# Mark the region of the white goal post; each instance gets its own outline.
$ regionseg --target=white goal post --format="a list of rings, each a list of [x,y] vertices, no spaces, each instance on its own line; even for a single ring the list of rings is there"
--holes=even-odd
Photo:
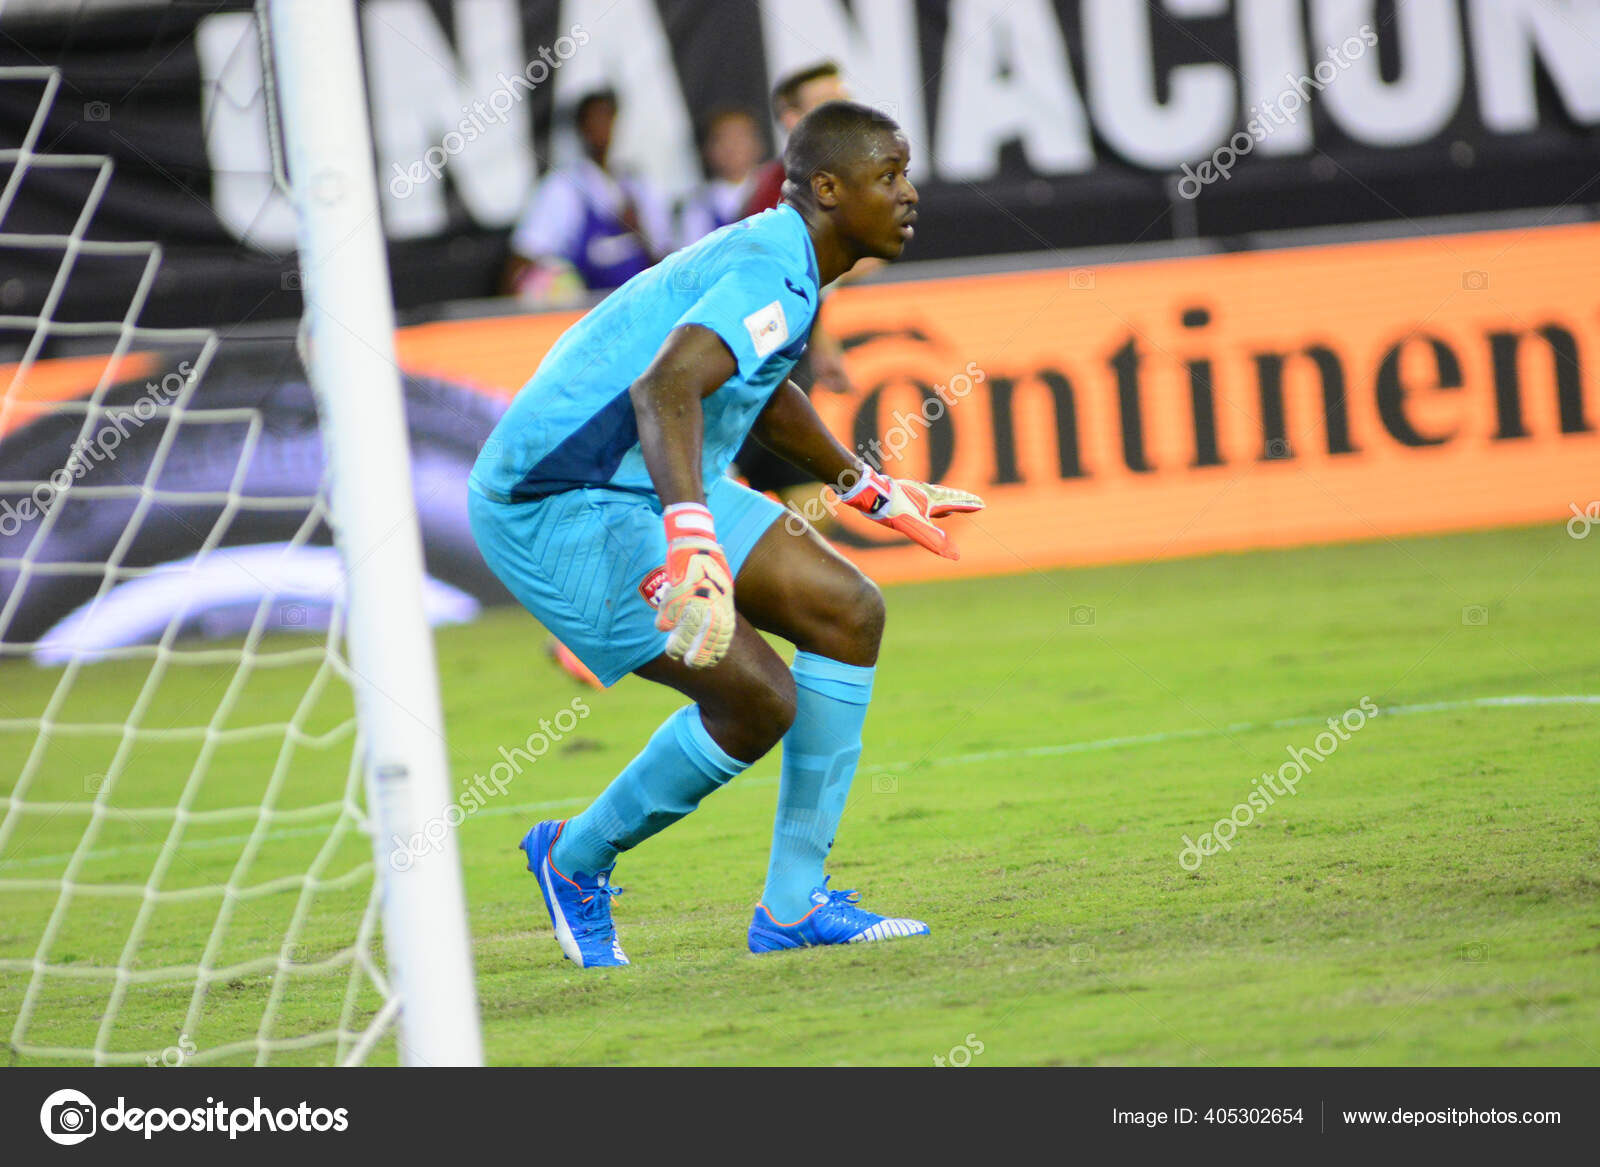
[[[163,1065],[397,1061],[409,1067],[483,1064],[463,873],[450,817],[452,792],[430,622],[448,588],[425,575],[404,395],[409,385],[396,364],[393,313],[354,0],[256,0],[256,12],[226,14],[252,61],[278,180],[296,212],[304,312],[296,361],[288,323],[226,340],[210,329],[144,325],[163,256],[159,244],[97,238],[95,223],[114,173],[112,158],[61,147],[76,117],[106,118],[106,103],[66,105],[72,82],[54,65],[0,63],[8,111],[33,110],[0,141],[0,263],[20,256],[46,276],[33,300],[11,288],[0,310],[0,926],[0,1056],[21,1064]],[[63,300],[68,281],[100,277],[131,272],[127,308],[86,317]],[[58,219],[17,214],[25,183],[51,191]],[[397,862],[392,840],[424,836],[432,846]]]
[[[402,872],[386,862],[388,838],[411,838],[444,813],[451,799],[436,666],[422,599],[423,561],[411,485],[407,433],[393,339],[394,320],[358,38],[355,0],[269,0],[270,34],[289,185],[297,213],[305,313],[304,356],[319,408],[329,463],[332,520],[347,579],[349,654],[365,751],[366,789],[382,895],[385,945],[399,1016],[401,1061],[422,1066],[482,1064],[482,1054],[459,854],[453,833]]]

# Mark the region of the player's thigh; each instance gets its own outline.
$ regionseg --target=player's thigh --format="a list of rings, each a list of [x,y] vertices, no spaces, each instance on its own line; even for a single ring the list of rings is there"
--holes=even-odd
[[[798,516],[770,526],[746,558],[734,584],[737,608],[758,628],[782,637],[800,648],[854,664],[874,664],[885,617],[882,597],[876,585]]]
[[[519,601],[586,664],[607,687],[661,653],[666,637],[656,629],[647,580],[666,553],[660,519],[644,499],[618,491],[569,491],[534,503],[500,504],[473,494],[468,499],[473,535],[489,566]]]
[[[724,750],[743,761],[754,761],[776,744],[792,723],[795,709],[795,687],[790,670],[747,618],[739,616],[728,653],[712,668],[694,669],[663,654],[634,671],[638,676],[675,689],[699,705],[707,730]]]

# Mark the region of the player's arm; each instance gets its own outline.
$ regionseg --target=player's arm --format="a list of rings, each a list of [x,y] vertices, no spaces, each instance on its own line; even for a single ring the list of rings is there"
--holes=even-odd
[[[642,453],[657,494],[665,507],[684,502],[704,504],[701,468],[703,433],[702,401],[736,373],[736,361],[723,340],[712,329],[689,323],[673,330],[646,371],[630,386],[630,396],[636,417]]]
[[[757,419],[751,432],[765,448],[834,487],[840,500],[943,557],[955,559],[960,555],[946,533],[929,521],[946,515],[980,510],[984,505],[979,496],[950,487],[891,478],[864,464],[827,429],[804,392],[788,380],[774,394]]]
[[[854,484],[859,475],[860,461],[826,427],[805,394],[793,380],[786,380],[772,395],[752,427],[751,434],[762,446],[795,466],[812,474],[817,481],[830,484],[841,490]]]
[[[737,363],[723,340],[709,328],[689,323],[673,330],[647,370],[629,387],[642,453],[662,505],[667,547],[667,580],[661,595],[656,627],[670,633],[665,652],[695,669],[714,666],[729,649],[735,625],[732,573],[716,537],[701,478],[701,455],[703,440],[703,399],[734,375]]]

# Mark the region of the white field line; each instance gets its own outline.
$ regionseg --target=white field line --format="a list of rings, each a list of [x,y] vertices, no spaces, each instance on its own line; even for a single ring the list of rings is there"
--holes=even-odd
[[[1326,717],[1303,716],[1263,722],[1240,722],[1221,727],[1191,728],[1141,735],[1111,737],[1088,741],[967,753],[926,759],[927,766],[961,765],[1001,760],[1060,756],[1275,729],[1326,724]],[[1374,719],[1473,710],[1562,706],[1600,706],[1600,695],[1509,695],[1382,707]],[[586,806],[593,796],[484,807],[469,817],[509,816]],[[180,849],[187,851],[241,846],[248,838],[247,834],[181,842]],[[72,857],[66,854],[0,861],[0,872],[64,863]],[[88,860],[160,852],[162,844],[140,844],[90,852]],[[266,840],[325,835],[328,825],[279,829],[265,833]],[[777,783],[778,774],[760,772],[739,777],[730,787],[759,787]],[[899,770],[917,763],[909,760],[860,768],[857,774],[866,775]]]

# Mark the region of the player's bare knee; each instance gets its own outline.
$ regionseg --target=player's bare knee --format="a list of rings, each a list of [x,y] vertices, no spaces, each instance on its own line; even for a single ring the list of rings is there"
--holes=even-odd
[[[769,671],[741,676],[736,685],[701,697],[700,704],[703,719],[714,740],[732,755],[746,762],[756,761],[779,743],[792,724],[796,715],[796,695],[792,674],[774,657],[774,667]]]
[[[863,636],[868,639],[875,651],[881,641],[886,621],[886,606],[883,594],[875,582],[862,575],[858,604],[861,614],[861,625]]]
[[[848,663],[871,663],[875,660],[883,634],[886,616],[886,607],[881,591],[874,582],[865,576],[857,574],[849,595],[833,618],[833,626],[838,629],[847,644],[849,657],[856,657]]]

